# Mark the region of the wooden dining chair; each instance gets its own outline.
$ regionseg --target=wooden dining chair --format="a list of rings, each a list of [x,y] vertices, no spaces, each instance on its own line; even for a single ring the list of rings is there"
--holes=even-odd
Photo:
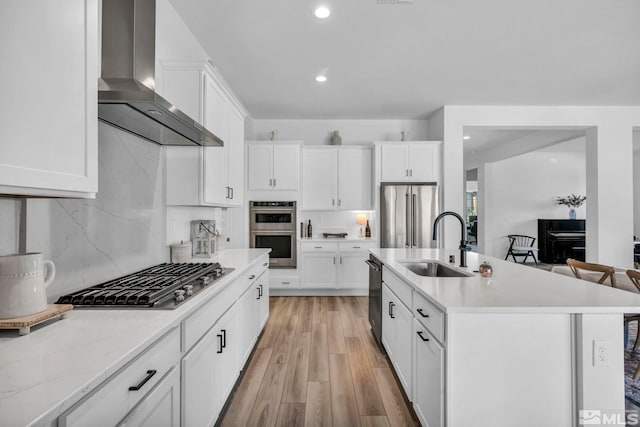
[[[581,270],[591,272],[602,273],[602,275],[597,282],[599,284],[603,284],[609,278],[612,287],[616,287],[615,269],[613,267],[605,265],[580,261],[570,258],[568,258],[566,262],[577,279],[589,280],[583,278],[580,272]]]
[[[640,314],[635,314],[633,315],[625,315],[625,326],[632,321],[638,321],[637,329],[636,338],[633,349],[636,352],[640,343]],[[627,270],[626,273],[629,278],[640,292],[640,271],[636,270]],[[639,363],[632,377],[635,382],[640,376],[640,363]]]

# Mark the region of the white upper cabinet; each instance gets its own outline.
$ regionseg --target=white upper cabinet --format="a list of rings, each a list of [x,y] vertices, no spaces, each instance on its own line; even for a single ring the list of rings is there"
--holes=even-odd
[[[274,143],[256,142],[252,142],[247,145],[248,153],[248,190],[297,190],[299,186],[300,164],[300,154],[301,142],[280,142]]]
[[[439,182],[440,164],[439,153],[440,141],[423,141],[421,142],[386,142],[376,143],[380,146],[381,168],[381,180],[385,182],[405,182],[409,181],[418,182]]]
[[[323,146],[313,147],[309,146],[303,148],[303,198],[302,209],[309,210],[326,210],[339,209],[346,210],[371,209],[372,199],[372,151],[370,147],[359,146],[349,147],[329,147]]]
[[[158,92],[225,142],[223,147],[187,147],[167,147],[167,203],[173,205],[242,206],[244,194],[244,121],[246,113],[228,90],[214,68],[206,61],[174,61],[160,60],[162,78],[158,88]],[[183,160],[190,156],[189,171],[183,168],[188,166]],[[175,158],[183,158],[181,166],[175,163]]]
[[[97,0],[3,0],[0,4],[0,58],[1,68],[0,91],[2,98],[0,109],[0,194],[36,196],[94,197],[98,189],[97,116],[97,82],[99,74],[98,39],[99,10]]]

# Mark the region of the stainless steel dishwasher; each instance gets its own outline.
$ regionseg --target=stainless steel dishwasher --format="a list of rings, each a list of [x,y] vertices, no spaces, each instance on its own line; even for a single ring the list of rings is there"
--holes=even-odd
[[[370,259],[365,261],[370,266],[369,275],[369,321],[371,326],[371,330],[380,350],[384,353],[384,349],[381,343],[382,323],[382,262],[372,255],[370,255]]]

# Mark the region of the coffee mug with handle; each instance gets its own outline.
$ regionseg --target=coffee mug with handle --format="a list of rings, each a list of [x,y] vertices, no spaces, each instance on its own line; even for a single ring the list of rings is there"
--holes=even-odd
[[[43,253],[26,253],[0,256],[0,319],[13,318],[31,315],[45,310],[47,305],[46,287],[53,282],[55,275],[55,266],[53,262],[43,260]]]

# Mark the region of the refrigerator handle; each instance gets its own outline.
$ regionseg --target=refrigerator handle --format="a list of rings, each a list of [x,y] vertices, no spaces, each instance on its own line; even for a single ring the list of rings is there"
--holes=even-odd
[[[416,195],[414,192],[412,195],[412,207],[411,205],[412,214],[411,212],[412,218],[412,225],[411,223],[412,229],[411,231],[412,235],[412,247],[417,245],[416,232],[416,225],[417,221],[416,214]]]
[[[406,206],[405,204],[406,209],[405,210],[406,214],[405,235],[406,236],[405,241],[405,247],[411,247],[410,237],[410,233],[413,231],[409,228],[412,224],[411,214],[410,203],[409,193],[405,193],[405,198]]]

